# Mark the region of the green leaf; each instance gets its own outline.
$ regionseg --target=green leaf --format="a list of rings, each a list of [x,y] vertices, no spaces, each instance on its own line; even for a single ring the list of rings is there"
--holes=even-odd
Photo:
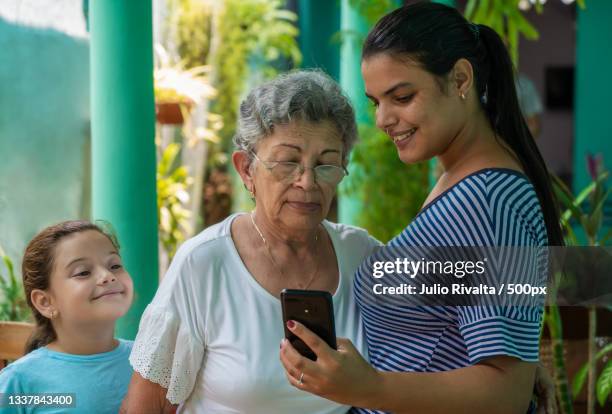
[[[588,362],[586,362],[578,371],[575,376],[572,385],[573,395],[577,395],[582,388],[586,379],[588,371]],[[603,348],[599,351],[597,353],[595,357],[595,361],[599,360],[612,351],[612,344],[608,344]]]
[[[595,181],[595,184],[600,187],[603,187],[606,180],[608,179],[609,173],[608,171],[602,171],[598,176]]]
[[[592,182],[583,189],[575,199],[575,204],[578,205],[582,204],[586,199],[593,191],[595,189],[596,183]]]
[[[601,192],[595,200],[594,200],[596,203],[595,208],[592,210],[594,211],[602,209],[605,203],[608,199],[612,193],[612,188],[606,191],[602,196]]]
[[[478,2],[478,0],[468,0],[465,10],[464,14],[465,16],[468,20],[472,20],[474,12]]]
[[[477,6],[472,20],[476,23],[485,23],[484,20],[489,13],[489,11],[490,3],[489,5],[490,0],[480,0]]]
[[[612,360],[610,360],[604,368],[597,381],[596,386],[596,392],[599,404],[603,407],[609,395],[612,391]]]
[[[552,338],[560,338],[562,330],[562,327],[560,317],[560,312],[557,305],[550,305],[549,308],[548,318],[547,322]]]
[[[587,218],[588,228],[586,228],[587,234],[591,239],[595,240],[600,230],[603,218],[603,209],[604,205],[610,194],[612,194],[612,189],[609,189],[606,193],[602,195],[600,191],[596,191],[599,193],[594,197],[592,201],[596,203],[591,213]],[[596,186],[596,190],[601,188],[600,186]]]
[[[507,31],[508,47],[511,53],[512,60],[516,66],[518,63],[518,40],[519,32],[517,27],[515,17],[514,19],[513,15],[508,17],[506,27],[507,27]]]
[[[10,320],[21,321],[29,319],[30,312],[26,300],[22,284],[15,273],[12,260],[5,254],[3,249],[0,246],[0,253],[4,264],[8,272],[7,278],[0,273],[0,320]]]
[[[564,206],[569,210],[563,213],[561,218],[566,221],[569,221],[569,218],[573,216],[576,220],[580,221],[583,214],[582,210],[575,203],[570,194],[569,195],[559,187],[555,184],[554,190],[558,199],[561,203]]]
[[[603,198],[607,198],[607,195],[604,195],[605,189],[605,182],[608,177],[608,172],[604,171],[599,175],[595,181],[595,187],[594,191],[590,195],[589,199],[592,206],[597,205],[599,201]]]
[[[588,363],[582,366],[575,375],[572,384],[572,395],[577,396],[580,392],[586,380],[588,373]]]
[[[287,10],[277,10],[274,12],[274,16],[278,19],[287,20],[293,22],[297,21],[299,19],[298,18],[297,14],[291,11]]]
[[[492,12],[486,19],[484,24],[488,25],[499,34],[500,37],[507,40],[505,29],[505,23],[502,15],[498,15]]]
[[[14,275],[14,269],[13,264],[9,257],[7,255],[3,255],[2,258],[3,261],[7,269],[9,277],[13,277]]]
[[[503,4],[499,7],[499,1],[493,1],[489,8],[485,17],[484,16],[485,24],[489,23],[488,24],[492,27],[496,26],[494,24],[499,24],[503,26],[504,18]],[[503,33],[503,28],[502,31]]]
[[[598,352],[597,353],[595,359],[598,360],[602,358],[605,355],[609,353],[612,353],[612,343],[607,345]]]
[[[543,1],[541,0],[536,0],[535,5],[535,9],[538,14],[541,14],[543,11]]]
[[[517,11],[515,17],[514,15],[514,20],[516,25],[521,33],[526,39],[531,40],[539,40],[539,33],[535,27],[525,18],[521,12]]]

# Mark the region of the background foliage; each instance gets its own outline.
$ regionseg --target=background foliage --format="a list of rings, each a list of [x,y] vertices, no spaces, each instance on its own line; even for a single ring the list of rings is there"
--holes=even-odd
[[[0,245],[0,256],[4,269],[0,266],[0,321],[27,321],[31,320],[31,313],[27,305],[21,280],[16,275],[14,269],[12,260],[7,256]]]
[[[245,88],[245,82],[251,69],[257,69],[267,78],[273,77],[278,71],[277,67],[281,62],[290,67],[299,65],[301,61],[301,53],[296,39],[298,32],[294,24],[297,19],[295,13],[282,9],[284,2],[277,0],[225,0],[219,16],[216,33],[218,45],[212,58],[214,70],[214,84],[219,93],[212,109],[223,117],[224,126],[220,132],[225,150],[230,150],[236,123],[238,107]],[[257,68],[250,68],[251,57],[256,53],[262,57]]]
[[[367,229],[373,236],[385,243],[401,232],[416,215],[428,193],[429,185],[429,164],[425,163],[406,165],[399,159],[396,147],[386,134],[382,133],[378,128],[372,125],[360,125],[360,141],[353,151],[351,161],[354,167],[350,175],[345,178],[346,182],[343,193],[359,199],[362,209],[357,218],[357,224]]]

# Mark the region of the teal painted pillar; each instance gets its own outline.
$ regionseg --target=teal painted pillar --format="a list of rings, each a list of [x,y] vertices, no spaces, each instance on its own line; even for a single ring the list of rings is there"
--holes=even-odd
[[[368,103],[366,98],[364,85],[361,74],[361,55],[362,43],[370,28],[369,24],[365,20],[350,4],[350,0],[341,0],[341,29],[344,34],[340,52],[340,82],[343,89],[351,100],[354,106],[358,123],[368,123],[372,122],[367,112],[367,107]]]
[[[358,125],[372,122],[367,111],[367,100],[363,81],[361,75],[361,51],[362,43],[369,30],[369,26],[365,20],[351,5],[349,0],[341,0],[341,29],[343,33],[340,58],[340,85],[350,99],[354,107]],[[359,210],[362,206],[358,198],[343,195],[342,184],[338,203],[338,222],[356,225]],[[354,171],[354,167],[349,163],[349,174]]]
[[[340,79],[340,45],[336,38],[340,29],[340,6],[337,1],[323,0],[302,0],[298,2],[299,22],[299,44],[303,56],[302,67],[307,68],[321,68],[338,82]]]
[[[369,103],[365,95],[365,89],[361,73],[361,55],[362,43],[373,24],[369,24],[351,5],[351,0],[341,0],[341,29],[343,33],[340,58],[340,81],[342,88],[350,99],[355,109],[358,125],[370,125],[375,121],[371,118],[368,108]],[[358,198],[345,195],[339,197],[338,210],[339,222],[356,225],[359,211],[363,206]],[[356,168],[349,163],[349,174]],[[394,7],[399,7],[402,2],[395,0]]]
[[[576,49],[575,96],[574,104],[575,112],[575,130],[573,172],[573,186],[575,191],[579,191],[591,181],[588,171],[586,157],[588,153],[596,154],[602,153],[607,171],[612,171],[612,124],[607,120],[610,116],[610,98],[612,94],[612,85],[609,80],[612,63],[612,54],[603,51],[609,50],[609,44],[612,37],[612,30],[610,23],[612,16],[612,1],[586,1],[586,9],[582,10],[578,6]]]
[[[152,35],[152,5],[150,0],[127,1],[123,0],[93,0],[90,5],[90,33],[92,140],[92,207],[94,220],[108,220],[116,231],[122,246],[121,253],[126,267],[134,281],[134,301],[130,312],[120,320],[117,326],[117,337],[134,338],[143,309],[151,300],[157,287],[158,275],[157,211],[156,202],[156,168],[154,134],[155,123],[154,116]]]

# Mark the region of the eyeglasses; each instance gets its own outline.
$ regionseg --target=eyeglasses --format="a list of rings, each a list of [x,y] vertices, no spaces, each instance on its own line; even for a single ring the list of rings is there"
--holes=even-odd
[[[305,170],[312,169],[317,183],[325,183],[336,186],[348,173],[347,168],[325,164],[307,168],[301,164],[296,162],[274,161],[262,161],[252,150],[251,153],[273,176],[276,180],[286,182],[293,182],[304,173]]]

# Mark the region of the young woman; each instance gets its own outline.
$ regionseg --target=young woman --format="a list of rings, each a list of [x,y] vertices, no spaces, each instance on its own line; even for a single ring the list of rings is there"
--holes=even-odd
[[[389,244],[396,246],[519,246],[538,247],[563,244],[556,206],[547,170],[518,107],[512,63],[500,37],[490,27],[468,23],[455,9],[436,3],[424,2],[398,9],[382,18],[368,35],[363,48],[362,69],[367,95],[376,107],[376,123],[395,143],[400,159],[407,164],[437,157],[444,171],[414,221]],[[338,351],[333,350],[299,323],[290,320],[287,326],[318,354],[317,362],[304,359],[284,340],[281,345],[281,357],[290,383],[299,388],[356,407],[384,411],[414,413],[525,413],[528,409],[539,351],[539,336],[542,312],[539,307],[521,311],[513,307],[385,307],[368,305],[367,279],[372,277],[362,268],[355,277],[355,292],[365,325],[370,363],[361,358],[349,341],[340,339]],[[529,272],[540,275],[546,274],[544,259]]]
[[[117,413],[128,386],[132,371],[128,360],[132,342],[114,338],[115,321],[129,310],[133,295],[133,285],[130,276],[122,265],[118,244],[113,237],[94,224],[84,221],[68,221],[46,228],[34,237],[27,247],[23,258],[22,273],[26,299],[36,320],[36,330],[26,346],[26,355],[0,371],[0,393],[4,394],[4,402],[19,412],[35,412],[46,405],[27,405],[18,397],[53,393],[70,396],[71,400],[56,400],[60,403],[69,404],[63,409],[80,413]]]

